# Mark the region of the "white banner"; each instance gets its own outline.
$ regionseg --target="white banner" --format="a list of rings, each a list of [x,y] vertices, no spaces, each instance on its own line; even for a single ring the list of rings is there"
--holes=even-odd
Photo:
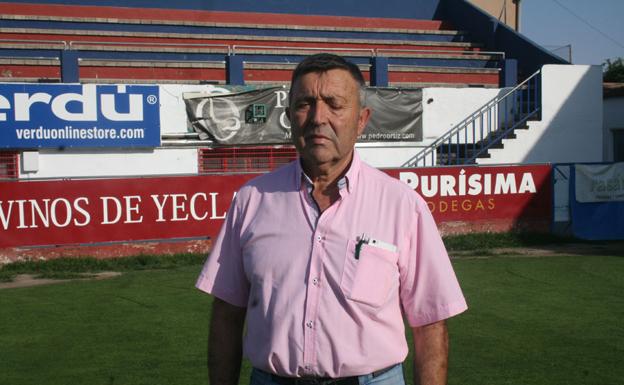
[[[576,165],[575,182],[576,200],[581,203],[596,202],[624,201],[624,162],[602,165]]]

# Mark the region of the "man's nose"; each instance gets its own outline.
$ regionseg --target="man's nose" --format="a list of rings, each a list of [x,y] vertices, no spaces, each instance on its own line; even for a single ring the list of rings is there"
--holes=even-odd
[[[327,105],[321,101],[317,101],[311,111],[311,119],[314,125],[322,125],[327,123],[327,111],[328,113]]]

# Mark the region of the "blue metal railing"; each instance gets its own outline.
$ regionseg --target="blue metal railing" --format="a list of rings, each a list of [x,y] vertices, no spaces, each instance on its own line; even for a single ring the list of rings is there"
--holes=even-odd
[[[517,128],[521,127],[527,120],[538,115],[541,109],[541,71],[537,72],[503,95],[495,97],[440,137],[427,147],[401,166],[406,167],[470,164],[475,163],[475,159],[486,154],[489,149],[501,143],[502,139],[509,136]]]

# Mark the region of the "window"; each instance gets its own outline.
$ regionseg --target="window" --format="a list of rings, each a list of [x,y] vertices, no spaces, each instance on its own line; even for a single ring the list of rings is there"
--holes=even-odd
[[[18,179],[18,156],[17,152],[13,151],[0,151],[0,179]]]
[[[286,146],[282,147],[269,147],[207,148],[199,149],[199,174],[237,172],[262,172],[272,170],[290,162],[297,157],[295,148],[291,146]]]

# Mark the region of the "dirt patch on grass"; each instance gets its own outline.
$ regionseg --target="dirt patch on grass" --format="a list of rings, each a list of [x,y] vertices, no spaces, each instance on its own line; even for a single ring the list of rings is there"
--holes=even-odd
[[[17,275],[11,282],[0,282],[0,289],[18,288],[54,284],[79,280],[100,280],[113,278],[121,275],[121,272],[101,272],[97,273],[82,274],[83,277],[67,279],[60,279],[38,278],[37,276],[30,274],[23,274]]]
[[[92,257],[98,259],[107,259],[125,257],[130,257],[140,255],[170,255],[192,253],[204,254],[205,255],[209,252],[212,242],[209,238],[200,240],[154,241],[143,241],[103,244],[81,245],[67,245],[20,247],[0,248],[0,264],[30,260],[51,260],[59,258],[78,258],[86,256]]]
[[[514,256],[537,257],[562,256],[593,256],[597,255],[610,256],[617,256],[624,257],[624,241],[612,241],[601,243],[563,243],[526,247],[511,247],[474,249],[470,250],[449,250],[449,255],[453,258],[485,258],[497,256]],[[58,279],[44,278],[39,278],[35,275],[29,274],[23,274],[17,275],[11,282],[0,282],[0,289],[25,287],[54,284],[77,280],[99,280],[112,278],[121,275],[120,272],[107,272],[80,274],[76,277]]]

